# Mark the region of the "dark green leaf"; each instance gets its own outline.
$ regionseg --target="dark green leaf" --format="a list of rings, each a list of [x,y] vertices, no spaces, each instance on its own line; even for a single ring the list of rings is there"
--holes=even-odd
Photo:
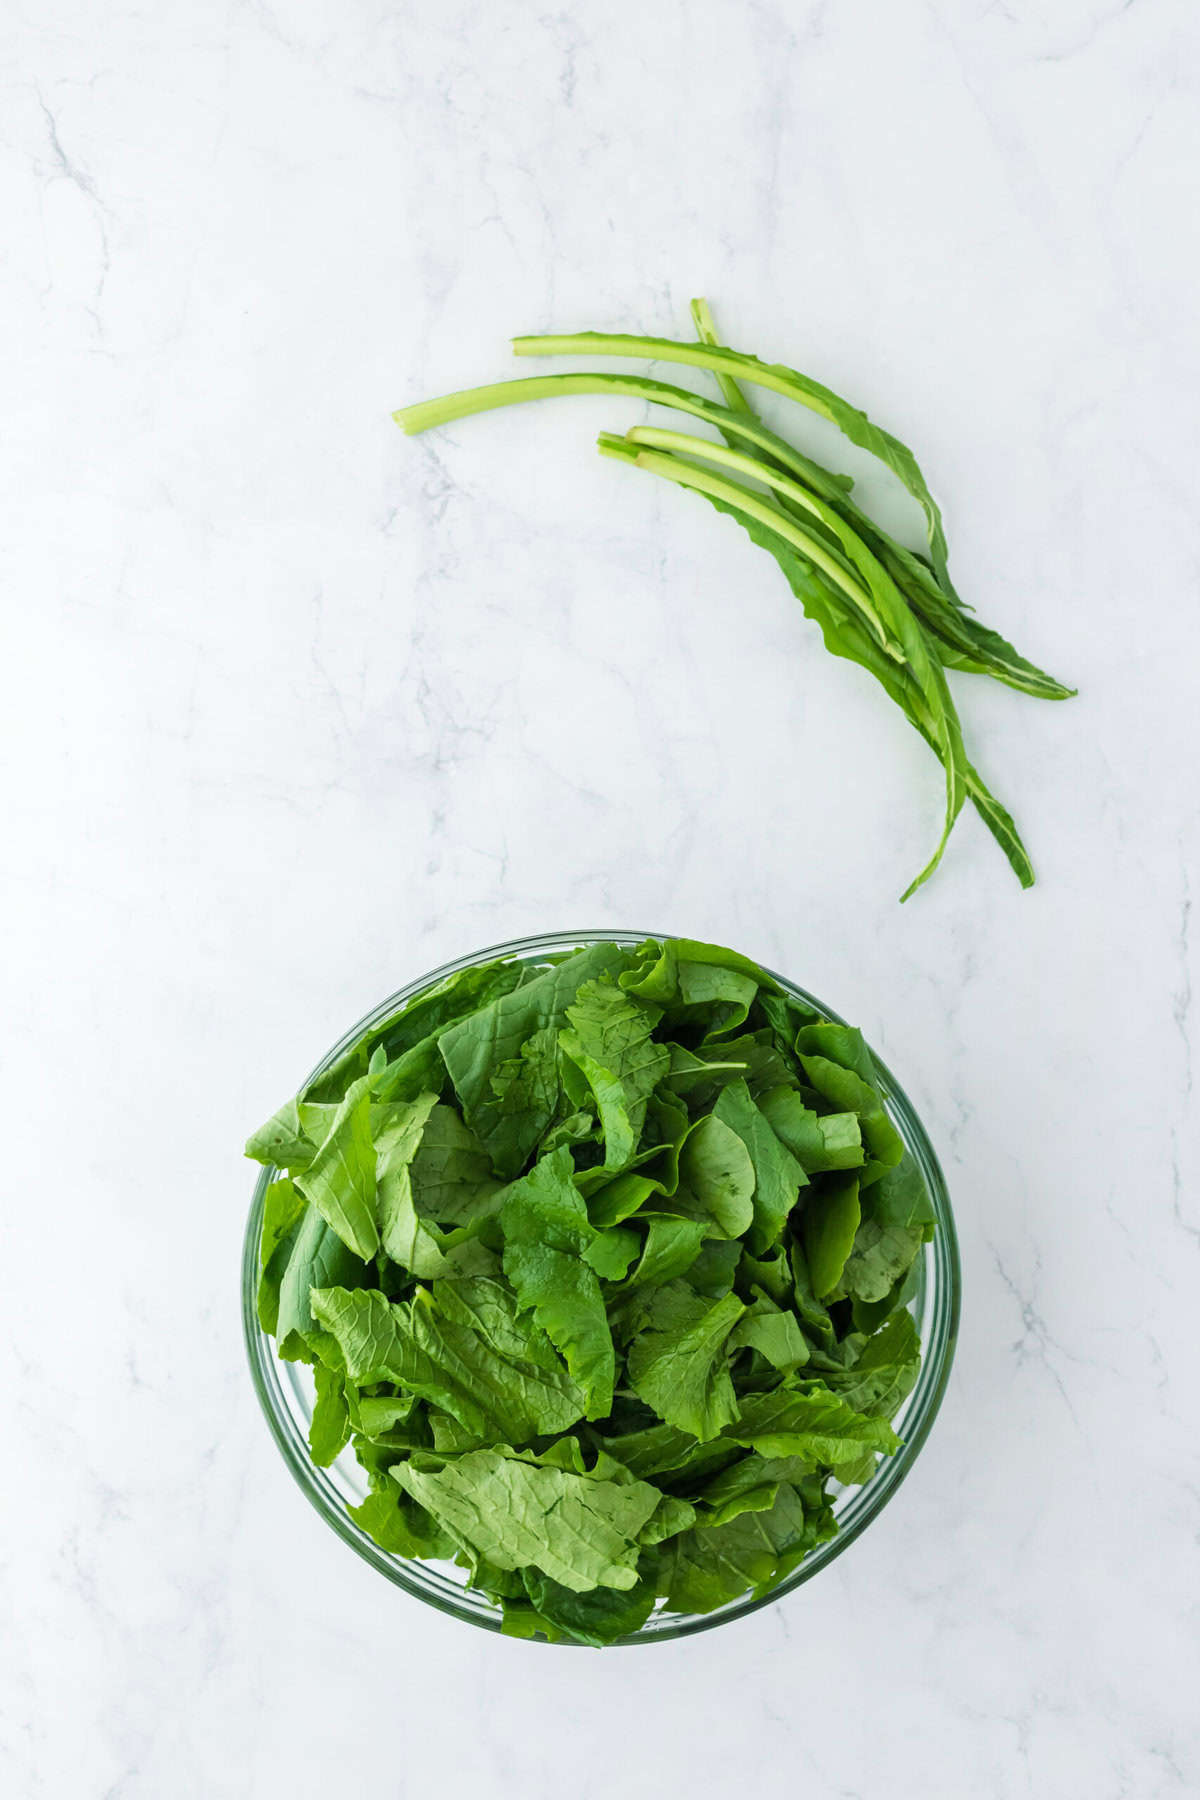
[[[587,948],[452,1025],[439,1036],[440,1050],[470,1125],[477,1130],[476,1113],[494,1096],[492,1077],[497,1070],[520,1056],[523,1046],[539,1032],[558,1031],[566,1021],[566,1011],[583,984],[604,974],[616,975],[628,967],[629,955],[614,945],[601,943]]]
[[[781,1560],[795,1551],[802,1555],[817,1540],[800,1497],[789,1484],[781,1485],[769,1511],[744,1511],[725,1523],[700,1524],[673,1541],[663,1576],[669,1610],[693,1613],[706,1613],[733,1600],[750,1588],[765,1588],[779,1576]]]
[[[774,1131],[809,1176],[829,1170],[860,1167],[864,1160],[861,1131],[857,1115],[853,1112],[819,1114],[808,1107],[795,1088],[779,1086],[763,1095],[759,1103],[761,1110]]]
[[[893,1452],[899,1442],[885,1420],[862,1416],[839,1397],[827,1391],[806,1392],[783,1388],[743,1399],[738,1420],[727,1427],[724,1436],[767,1457],[794,1456],[831,1468],[858,1458],[865,1449]]]
[[[822,1300],[838,1287],[861,1220],[858,1179],[851,1174],[826,1177],[807,1192],[802,1222],[802,1237],[814,1295]]]
[[[854,1365],[843,1372],[830,1372],[825,1378],[827,1385],[858,1412],[875,1417],[890,1418],[910,1392],[919,1373],[920,1347],[915,1323],[908,1311],[900,1311],[868,1339]]]
[[[753,1100],[745,1083],[738,1081],[721,1090],[712,1115],[736,1132],[748,1151],[754,1169],[753,1222],[746,1234],[747,1248],[757,1256],[774,1246],[807,1178],[802,1167],[772,1127],[767,1117]]]
[[[557,1630],[583,1644],[600,1647],[637,1632],[645,1623],[654,1607],[655,1589],[653,1582],[641,1580],[625,1592],[601,1586],[580,1594],[552,1580],[538,1569],[527,1569],[524,1574],[525,1586],[538,1617],[550,1622]]]
[[[658,1010],[630,996],[609,978],[584,983],[567,1012],[570,1028],[559,1032],[560,1047],[585,1076],[594,1097],[606,1146],[605,1166],[613,1170],[623,1169],[632,1159],[642,1133],[648,1099],[669,1068],[669,1052],[651,1036],[661,1016]]]
[[[451,1106],[435,1105],[431,1111],[410,1168],[414,1203],[423,1215],[442,1224],[464,1225],[488,1213],[502,1186],[492,1178],[488,1158],[478,1140]]]

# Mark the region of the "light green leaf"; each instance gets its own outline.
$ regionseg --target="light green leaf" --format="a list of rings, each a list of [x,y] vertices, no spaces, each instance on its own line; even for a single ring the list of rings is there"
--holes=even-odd
[[[549,1026],[535,1032],[522,1044],[518,1055],[496,1064],[489,1075],[490,1094],[480,1099],[471,1116],[473,1127],[494,1168],[507,1177],[518,1173],[552,1122],[559,1107],[561,1087],[560,1062],[556,1030]]]
[[[627,1281],[627,1290],[646,1289],[663,1285],[686,1273],[696,1259],[707,1227],[704,1220],[683,1218],[666,1215],[642,1215],[648,1228],[641,1254]]]
[[[695,1507],[689,1502],[675,1496],[663,1494],[650,1519],[639,1533],[639,1542],[646,1547],[655,1546],[669,1539],[696,1522],[697,1515]]]
[[[737,1240],[715,1240],[710,1238],[701,1247],[695,1260],[687,1271],[687,1284],[706,1299],[720,1299],[731,1291],[741,1259],[742,1247]]]
[[[295,1178],[298,1187],[350,1250],[365,1260],[373,1256],[380,1245],[375,1214],[376,1182],[376,1157],[370,1126],[370,1076],[366,1076],[352,1084],[337,1109],[328,1134],[309,1166]]]
[[[660,1423],[632,1432],[615,1435],[605,1439],[608,1453],[638,1478],[642,1478],[680,1469],[697,1449],[697,1441],[692,1433],[664,1423]],[[724,1447],[718,1444],[716,1453],[719,1461]],[[725,1450],[725,1461],[737,1453]]]
[[[562,1631],[550,1620],[542,1616],[529,1602],[505,1597],[501,1599],[502,1613],[501,1634],[512,1639],[530,1641],[540,1638],[551,1644],[563,1643],[570,1635]]]
[[[430,1091],[409,1102],[390,1104],[375,1129],[376,1163],[376,1208],[383,1248],[392,1260],[421,1278],[427,1278],[444,1272],[444,1264],[433,1234],[419,1220],[413,1200],[409,1168],[438,1096]]]
[[[878,1090],[859,1075],[824,1056],[801,1054],[802,1067],[812,1087],[839,1109],[855,1113],[860,1121],[863,1139],[872,1156],[888,1168],[897,1165],[904,1155],[904,1142],[889,1118]]]
[[[856,1028],[826,1020],[800,1026],[796,1033],[793,1047],[800,1056],[820,1056],[856,1073],[864,1083],[878,1091],[879,1077],[873,1058],[861,1032]]]
[[[411,1394],[395,1397],[359,1396],[351,1384],[347,1397],[350,1422],[354,1430],[371,1440],[383,1439],[411,1421],[422,1406],[421,1402]]]
[[[257,1316],[262,1329],[272,1336],[277,1333],[281,1283],[298,1234],[306,1203],[290,1179],[284,1178],[269,1184],[266,1192],[259,1246],[260,1275],[256,1303]]]
[[[755,1168],[748,1150],[736,1132],[718,1118],[709,1115],[699,1120],[689,1133],[680,1156],[681,1189],[674,1204],[679,1211],[711,1219],[718,1234],[733,1239],[748,1231],[754,1219]]]
[[[593,1113],[585,1109],[569,1112],[552,1124],[538,1146],[536,1154],[540,1157],[564,1146],[568,1147],[596,1141],[598,1134],[598,1123]]]
[[[765,1458],[751,1451],[714,1476],[701,1487],[697,1495],[697,1504],[705,1508],[701,1521],[714,1526],[726,1523],[743,1512],[769,1510],[774,1506],[781,1484],[795,1484],[812,1473],[812,1465],[801,1457]]]
[[[584,1259],[603,1281],[623,1281],[631,1264],[642,1253],[643,1243],[637,1231],[617,1226],[598,1232],[583,1252]]]
[[[868,1335],[878,1330],[895,1311],[908,1307],[917,1295],[921,1270],[919,1256],[903,1277],[897,1280],[885,1295],[878,1301],[868,1302],[856,1297],[851,1298],[852,1320],[855,1332]]]
[[[864,1204],[865,1212],[880,1225],[926,1230],[934,1225],[936,1216],[916,1159],[907,1153],[902,1162],[883,1176],[870,1190]]]
[[[617,1225],[636,1214],[651,1197],[662,1192],[662,1184],[655,1178],[630,1169],[605,1181],[603,1185],[588,1191],[588,1216],[597,1228],[606,1228]]]
[[[384,1249],[397,1266],[426,1281],[452,1273],[453,1265],[444,1252],[444,1234],[418,1216],[412,1197],[409,1168],[394,1171],[385,1191],[381,1189],[381,1213],[384,1232]]]
[[[859,1227],[843,1275],[843,1285],[848,1292],[864,1302],[881,1301],[910,1267],[921,1250],[924,1240],[923,1232],[918,1228],[883,1224],[868,1216]]]
[[[836,1342],[836,1335],[827,1309],[814,1294],[808,1263],[801,1244],[793,1239],[788,1249],[792,1278],[792,1300],[805,1331],[818,1347],[826,1352],[832,1351]]]
[[[796,1070],[783,1056],[773,1041],[773,1033],[764,1029],[756,1032],[704,1043],[693,1051],[673,1042],[670,1046],[671,1068],[665,1084],[669,1091],[680,1096],[693,1114],[711,1109],[722,1088],[742,1079],[755,1100],[775,1086],[793,1082]]]
[[[319,1361],[314,1368],[315,1402],[308,1433],[308,1439],[313,1462],[322,1467],[332,1464],[349,1440],[351,1427],[347,1402],[345,1377]]]
[[[381,1047],[389,1060],[373,1075],[372,1090],[382,1100],[411,1098],[424,1089],[443,1085],[439,1080],[418,1079],[415,1088],[409,1085],[414,1068],[426,1072],[432,1062],[442,1068],[436,1047],[438,1035],[453,1021],[462,1018],[503,994],[528,983],[537,971],[510,957],[462,968],[415,996],[409,998],[355,1042],[305,1088],[301,1100],[339,1102],[352,1082],[367,1073],[372,1059]]]
[[[246,1156],[267,1165],[295,1172],[307,1167],[316,1151],[316,1145],[309,1139],[302,1126],[296,1099],[291,1099],[250,1137],[245,1146]]]
[[[859,1122],[854,1112],[821,1115],[807,1106],[793,1085],[780,1085],[765,1093],[757,1103],[774,1131],[809,1175],[829,1170],[860,1166],[864,1159]]]
[[[831,1468],[857,1459],[865,1449],[893,1452],[899,1441],[884,1419],[864,1417],[832,1393],[820,1390],[805,1392],[786,1388],[742,1398],[739,1420],[726,1428],[724,1436],[767,1457],[796,1456]]]
[[[678,979],[681,999],[689,1009],[710,1009],[711,1021],[705,1040],[721,1037],[739,1028],[745,1021],[758,990],[758,974],[751,975],[739,969],[706,961],[685,960],[681,955],[678,965]]]
[[[504,1570],[534,1567],[577,1594],[601,1587],[631,1590],[637,1583],[638,1536],[661,1500],[658,1490],[646,1483],[602,1481],[554,1467],[537,1466],[495,1450],[472,1451],[436,1472],[399,1464],[392,1472],[395,1480],[451,1532]]]
[[[445,1558],[453,1554],[454,1542],[436,1523],[428,1512],[392,1483],[389,1488],[371,1493],[360,1505],[346,1507],[350,1516],[379,1546],[392,1554],[412,1558]]]
[[[689,1432],[701,1442],[715,1437],[738,1413],[728,1369],[727,1338],[746,1310],[744,1304],[732,1293],[708,1305],[679,1282],[659,1290],[651,1309],[649,1327],[635,1338],[628,1352],[629,1382],[639,1397],[667,1423]]]
[[[763,1292],[779,1306],[786,1306],[792,1296],[793,1284],[788,1254],[781,1244],[761,1259],[754,1259],[743,1249],[741,1261],[741,1285]]]
[[[619,978],[620,985],[631,993],[660,1006],[710,1004],[718,997],[714,991],[717,976],[722,970],[741,977],[757,989],[778,994],[778,983],[750,959],[726,947],[688,939],[667,939],[660,942],[651,939],[642,949],[641,961]],[[719,997],[726,1000],[732,993],[743,996],[746,990],[741,984]]]
[[[748,1347],[761,1355],[777,1370],[788,1373],[808,1362],[811,1350],[793,1312],[783,1310],[764,1296],[753,1304],[731,1334],[728,1345],[732,1351]]]

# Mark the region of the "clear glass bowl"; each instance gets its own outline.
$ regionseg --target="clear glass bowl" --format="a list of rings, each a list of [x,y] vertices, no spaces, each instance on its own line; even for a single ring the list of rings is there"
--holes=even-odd
[[[961,1276],[954,1222],[943,1174],[922,1124],[891,1073],[875,1059],[889,1113],[922,1171],[936,1214],[937,1228],[918,1265],[918,1288],[911,1306],[922,1338],[922,1364],[918,1381],[892,1421],[903,1443],[864,1486],[841,1490],[834,1502],[838,1536],[814,1549],[795,1570],[765,1596],[746,1595],[704,1615],[655,1612],[640,1632],[618,1641],[627,1644],[659,1643],[719,1626],[785,1597],[846,1551],[898,1490],[926,1439],[946,1389],[957,1337]],[[258,1256],[265,1192],[274,1170],[261,1172],[252,1199],[243,1252],[242,1297],[244,1329],[253,1380],[271,1432],[300,1488],[332,1529],[368,1563],[406,1592],[468,1623],[498,1632],[500,1612],[480,1594],[465,1588],[466,1574],[452,1564],[407,1559],[384,1551],[350,1518],[346,1507],[360,1503],[367,1491],[365,1475],[348,1449],[328,1470],[312,1464],[306,1439],[314,1401],[309,1367],[277,1359],[273,1340],[262,1331],[256,1315]],[[551,955],[606,940],[632,946],[663,933],[604,932],[550,933],[493,946],[436,969],[391,995],[333,1046],[312,1074],[322,1073],[356,1040],[434,983],[472,964],[509,956],[536,963]],[[770,971],[785,990],[833,1022],[843,1022],[825,1004],[785,977]]]

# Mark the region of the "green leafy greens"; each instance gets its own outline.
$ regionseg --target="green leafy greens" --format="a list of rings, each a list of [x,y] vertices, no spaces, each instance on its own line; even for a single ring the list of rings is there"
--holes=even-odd
[[[967,756],[946,669],[982,674],[1036,698],[1065,699],[1075,693],[1019,654],[1004,638],[978,621],[951,584],[942,515],[912,450],[860,410],[807,375],[720,345],[706,301],[691,304],[698,341],[590,332],[514,339],[516,354],[639,358],[682,365],[710,373],[723,396],[720,404],[662,380],[598,371],[542,376],[479,387],[400,409],[393,416],[406,432],[418,433],[471,414],[524,401],[577,394],[613,394],[648,401],[691,416],[716,430],[723,440],[649,426],[635,426],[623,437],[601,433],[600,451],[693,491],[739,522],[754,542],[772,555],[832,654],[857,662],[876,678],[937,756],[946,777],[943,834],[927,864],[901,897],[906,900],[937,868],[960,810],[969,799],[1025,888],[1034,884],[1033,868],[1014,822]],[[920,555],[895,540],[851,499],[851,478],[828,470],[761,421],[743,393],[742,382],[764,388],[820,416],[887,467],[919,505],[926,525],[927,551]]]
[[[258,1318],[283,1358],[313,1365],[312,1460],[327,1466],[350,1446],[370,1490],[351,1516],[384,1549],[409,1558],[455,1559],[500,1609],[508,1632],[600,1645],[637,1633],[655,1608],[699,1613],[772,1588],[835,1530],[833,1487],[864,1481],[899,1442],[889,1422],[917,1379],[921,1349],[908,1303],[934,1216],[921,1173],[892,1124],[877,1069],[859,1032],[821,1017],[746,958],[717,946],[679,939],[593,943],[572,952],[470,966],[409,1003],[348,1050],[248,1141],[247,1153],[269,1167],[259,1253]]]

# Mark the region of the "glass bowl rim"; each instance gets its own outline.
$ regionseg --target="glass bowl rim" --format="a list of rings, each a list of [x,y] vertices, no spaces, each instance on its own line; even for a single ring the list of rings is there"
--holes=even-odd
[[[788,1596],[846,1551],[895,1495],[923,1447],[944,1398],[955,1353],[960,1316],[962,1279],[956,1230],[945,1176],[922,1122],[891,1071],[871,1049],[885,1100],[909,1149],[918,1159],[936,1215],[937,1230],[924,1252],[923,1283],[928,1283],[930,1252],[933,1267],[932,1330],[923,1340],[920,1375],[909,1399],[902,1445],[855,1494],[853,1517],[767,1593],[750,1592],[705,1615],[656,1613],[639,1632],[616,1640],[609,1648],[673,1641],[743,1618]],[[371,1566],[410,1595],[462,1621],[493,1632],[501,1632],[502,1616],[464,1603],[470,1589],[429,1590],[430,1577],[411,1574],[425,1565],[384,1551],[350,1518],[345,1502],[323,1469],[314,1464],[283,1397],[279,1360],[257,1317],[260,1236],[266,1189],[279,1171],[265,1166],[255,1183],[243,1242],[241,1284],[243,1332],[253,1383],[271,1434],[297,1484],[326,1523]],[[613,930],[535,932],[455,958],[406,984],[376,1005],[328,1050],[297,1091],[328,1069],[359,1038],[429,988],[469,967],[508,956],[527,958],[604,941],[630,948],[651,939],[662,942],[676,934]],[[809,1004],[831,1023],[846,1024],[825,1002],[763,963],[759,964],[787,993]],[[547,1647],[585,1648],[567,1639]]]

